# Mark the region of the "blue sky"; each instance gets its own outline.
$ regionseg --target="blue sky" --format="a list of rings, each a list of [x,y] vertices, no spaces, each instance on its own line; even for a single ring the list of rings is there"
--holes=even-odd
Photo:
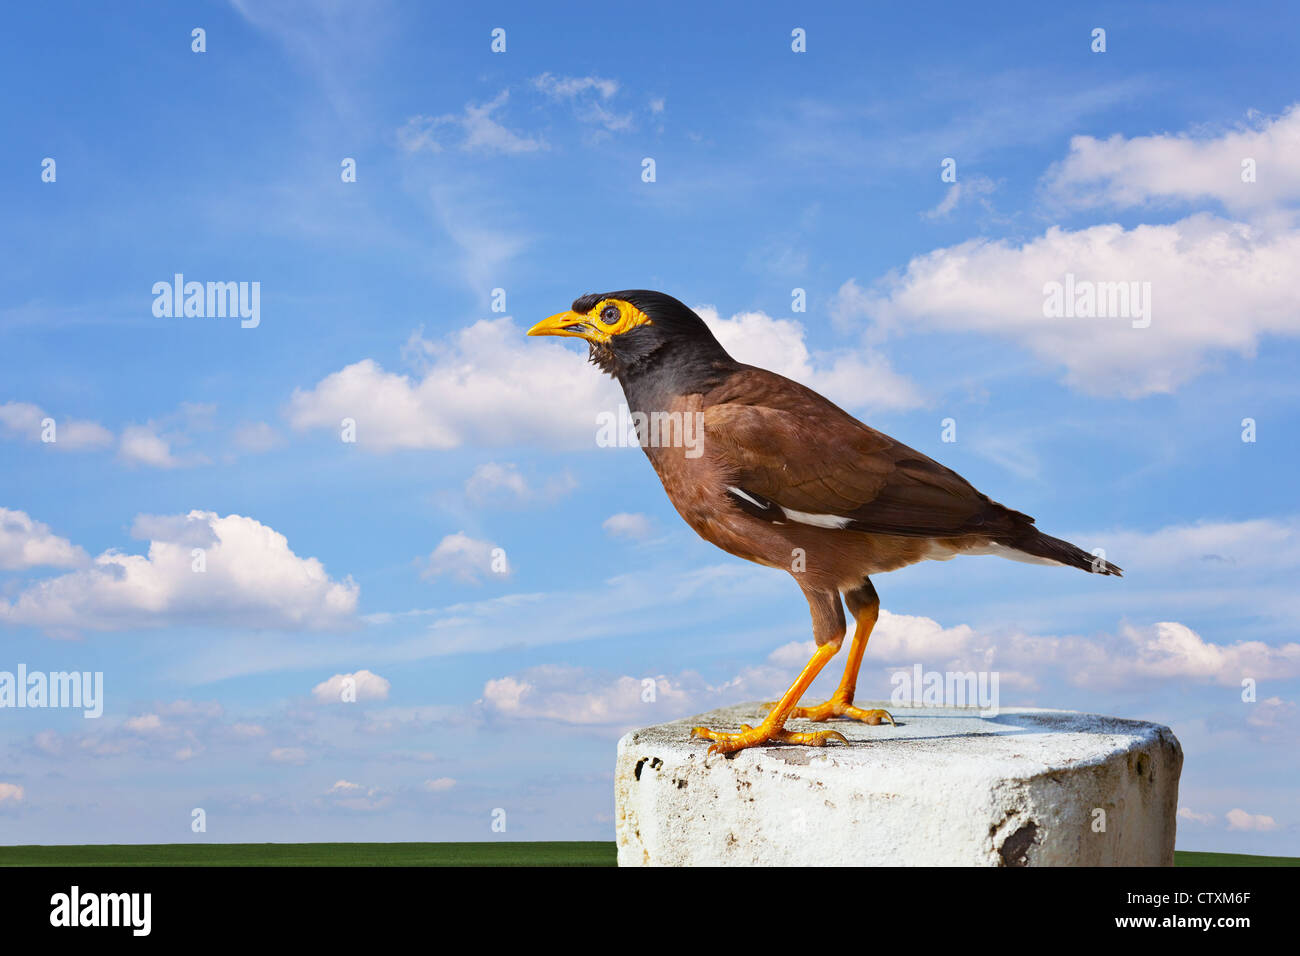
[[[741,5],[498,5],[469,15],[406,5],[253,3],[179,5],[44,4],[12,11],[3,37],[0,263],[0,669],[103,671],[104,716],[52,709],[0,711],[0,843],[612,838],[613,743],[628,728],[782,690],[809,639],[806,603],[790,581],[716,551],[680,523],[639,450],[596,447],[594,417],[621,399],[571,342],[523,339],[523,330],[588,291],[657,287],[698,308],[736,356],[806,381],[869,422],[958,470],[983,491],[1127,569],[1122,581],[983,558],[922,565],[876,579],[886,613],[867,653],[861,695],[887,697],[894,668],[998,669],[1004,702],[1105,712],[1169,723],[1186,749],[1178,839],[1181,848],[1300,854],[1296,506],[1300,111],[1292,9],[1105,5],[1056,12],[1029,5],[953,13],[837,4],[809,13]],[[1043,287],[1065,277],[1151,284],[1151,320],[1043,317]],[[179,272],[192,281],[260,282],[260,320],[156,317],[152,287]],[[337,680],[358,673],[359,701],[340,703]],[[207,833],[190,832],[194,807],[207,811]],[[357,441],[340,441],[341,419],[357,421]],[[807,52],[791,51],[793,28],[807,30]],[[491,831],[493,809],[507,811],[506,834]]]

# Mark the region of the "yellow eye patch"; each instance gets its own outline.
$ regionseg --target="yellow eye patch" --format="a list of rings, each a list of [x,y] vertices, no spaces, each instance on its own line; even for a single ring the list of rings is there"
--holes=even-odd
[[[603,299],[587,315],[595,330],[605,338],[621,334],[641,325],[652,324],[650,318],[637,308],[626,301],[615,299]]]

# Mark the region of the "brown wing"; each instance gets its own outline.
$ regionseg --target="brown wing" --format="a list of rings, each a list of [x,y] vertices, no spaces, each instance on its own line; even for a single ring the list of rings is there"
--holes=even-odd
[[[991,501],[956,473],[911,448],[867,426],[811,390],[767,371],[747,369],[707,397],[704,413],[706,448],[730,469],[737,487],[752,496],[807,514],[847,519],[844,527],[852,530],[920,537],[948,537],[969,534],[1009,535],[1022,531],[1033,519]]]

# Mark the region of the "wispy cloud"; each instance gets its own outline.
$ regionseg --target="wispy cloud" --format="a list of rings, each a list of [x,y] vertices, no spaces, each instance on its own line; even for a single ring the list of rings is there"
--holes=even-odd
[[[541,480],[529,478],[513,463],[487,462],[476,467],[465,483],[466,497],[473,503],[480,506],[505,507],[529,505],[541,502],[553,502],[574,489],[577,481],[567,472]]]
[[[932,220],[947,219],[961,205],[975,203],[982,207],[986,213],[993,213],[993,206],[988,198],[997,188],[997,184],[987,176],[976,174],[959,180],[945,188],[944,197],[936,206],[922,213],[922,218]]]
[[[594,125],[611,132],[629,130],[633,124],[632,113],[617,113],[608,106],[620,89],[617,81],[592,75],[579,77],[557,77],[548,72],[535,77],[532,81],[534,87],[552,99],[569,102],[573,105],[576,117],[582,122]],[[659,108],[656,112],[662,112],[662,100]]]
[[[425,151],[437,153],[446,148],[455,148],[468,153],[502,154],[506,155],[535,152],[549,148],[544,140],[512,131],[493,115],[501,111],[509,99],[509,90],[502,90],[495,98],[482,104],[467,104],[461,114],[445,114],[433,117],[422,115],[413,116],[397,131],[398,141],[404,150],[411,153]]]

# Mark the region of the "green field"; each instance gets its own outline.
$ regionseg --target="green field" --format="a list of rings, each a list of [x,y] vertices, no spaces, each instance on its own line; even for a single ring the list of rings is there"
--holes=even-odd
[[[1187,851],[1175,851],[1175,865],[1181,867],[1291,867],[1300,866],[1300,858]]]
[[[496,843],[329,843],[307,844],[205,844],[18,846],[0,847],[0,866],[499,866],[613,866],[616,861],[615,844],[605,842],[504,842]],[[1300,866],[1298,858],[1179,851],[1175,854],[1177,866],[1206,867]]]
[[[0,866],[615,866],[615,845],[611,842],[501,842],[497,843],[361,843],[97,845],[0,847]]]

